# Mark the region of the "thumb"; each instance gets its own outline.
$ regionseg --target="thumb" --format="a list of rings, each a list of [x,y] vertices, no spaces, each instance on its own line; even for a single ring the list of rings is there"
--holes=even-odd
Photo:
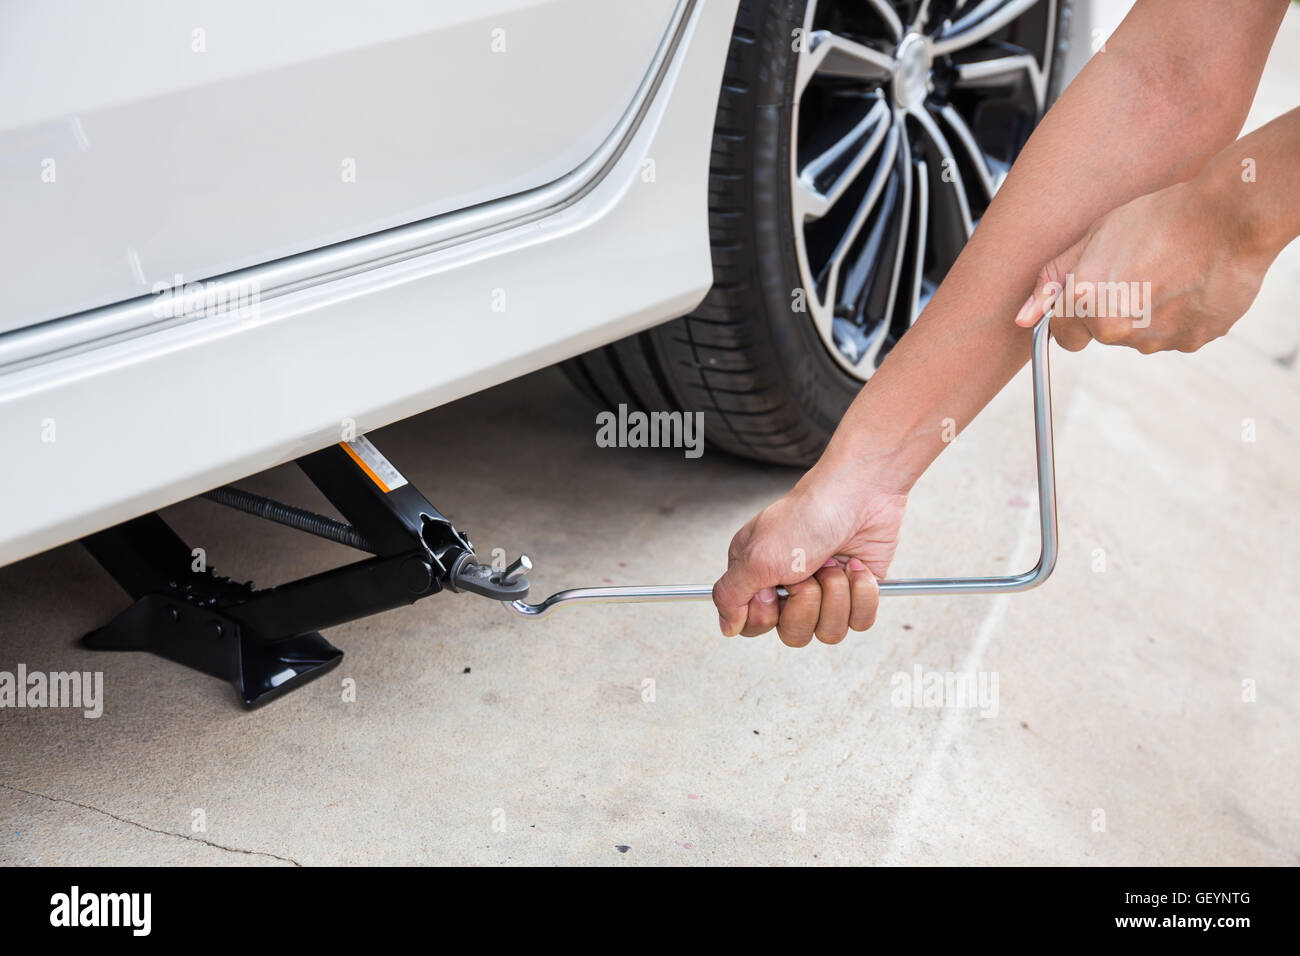
[[[764,585],[761,578],[757,576],[751,562],[742,557],[730,564],[726,572],[718,579],[713,588],[713,599],[719,614],[721,629],[726,636],[734,636],[742,631],[747,622],[750,601]]]
[[[779,584],[782,571],[774,554],[771,540],[756,542],[754,522],[738,533],[729,551],[727,570],[713,586],[713,599],[719,614],[721,629],[725,635],[732,636],[742,632],[748,621],[751,604],[755,597]],[[767,604],[775,597],[769,594]]]
[[[1035,326],[1041,319],[1047,309],[1054,306],[1065,284],[1065,277],[1074,272],[1088,240],[1085,236],[1046,264],[1038,273],[1032,293],[1021,308],[1015,319],[1017,325],[1028,328]]]

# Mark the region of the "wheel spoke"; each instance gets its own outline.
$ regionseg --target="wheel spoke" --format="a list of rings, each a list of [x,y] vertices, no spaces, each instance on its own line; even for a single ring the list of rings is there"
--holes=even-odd
[[[893,56],[826,30],[812,31],[808,38],[809,54],[801,61],[796,86],[797,96],[801,97],[804,90],[815,75],[878,83],[890,77],[897,65]]]
[[[900,144],[899,155],[902,186],[902,198],[898,207],[894,254],[886,299],[880,312],[884,325],[888,326],[896,303],[909,234],[912,206],[913,174],[910,149],[905,127],[900,125]]]
[[[888,322],[876,315],[872,300],[876,298],[877,289],[884,288],[896,277],[878,275],[877,270],[887,264],[893,265],[889,242],[891,228],[901,218],[905,220],[906,210],[901,195],[903,187],[899,177],[890,177],[878,214],[844,278],[842,291],[835,301],[841,318],[838,340],[855,367],[865,365],[873,359],[888,331]]]
[[[928,20],[929,12],[929,7],[932,0],[922,0],[919,6],[916,14],[908,30],[914,32],[922,32]]]
[[[973,225],[966,185],[952,147],[928,111],[924,108],[909,114],[916,120],[924,135],[931,162],[931,199],[938,254],[941,259],[943,272],[953,262],[973,229]]]
[[[941,32],[934,45],[934,57],[940,57],[968,47],[986,38],[1009,24],[1037,4],[1040,0],[982,0]]]
[[[914,177],[917,199],[914,219],[916,230],[913,246],[913,268],[906,306],[905,320],[908,326],[915,321],[921,310],[920,300],[925,263],[929,202],[928,166],[924,159],[917,160]]]
[[[881,309],[871,307],[880,303],[864,303],[864,293],[869,287],[873,298],[877,289],[883,289],[882,295],[888,299],[888,286],[884,283],[892,281],[894,261],[884,262],[884,253],[894,251],[889,248],[890,228],[895,227],[902,204],[900,197],[903,187],[902,177],[891,175],[871,227],[843,276],[836,304],[846,306],[855,315],[861,311],[865,320],[870,321],[879,317]],[[890,267],[887,274],[882,267]]]
[[[843,297],[839,295],[840,276],[846,257],[853,246],[861,230],[873,211],[894,170],[894,162],[898,149],[898,134],[896,126],[890,126],[881,154],[882,158],[874,173],[863,199],[845,233],[840,239],[830,257],[826,274],[826,292],[825,301],[833,307]]]
[[[882,98],[877,98],[861,121],[842,137],[807,163],[799,175],[797,183],[799,190],[795,200],[799,207],[800,219],[815,219],[823,217],[841,197],[878,151],[890,128],[890,111]]]
[[[889,181],[876,210],[870,230],[860,245],[841,284],[842,288],[836,300],[837,311],[841,316],[838,339],[856,366],[874,369],[889,332],[909,236],[912,192],[912,170],[905,129],[900,126],[898,148]]]
[[[1001,183],[1002,175],[993,170],[965,120],[950,103],[939,110],[939,115],[953,135],[952,141],[962,150],[970,167],[974,169],[985,198],[985,204],[991,201]]]
[[[1034,97],[1035,111],[1041,114],[1045,106],[1047,79],[1036,58],[1028,52],[1019,53],[955,64],[956,73],[955,86],[962,88],[997,86],[1016,82],[1023,76],[1028,82]]]
[[[892,5],[886,0],[867,0],[868,5],[874,9],[892,32],[892,39],[896,41],[901,40],[904,33],[904,27]]]

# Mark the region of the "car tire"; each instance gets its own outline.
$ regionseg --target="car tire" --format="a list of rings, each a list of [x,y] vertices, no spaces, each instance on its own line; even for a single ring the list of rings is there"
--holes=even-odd
[[[889,101],[909,95],[899,79],[905,54],[897,46],[895,79],[874,84],[800,69],[800,59],[838,27],[864,46],[886,47],[920,7],[915,1],[889,4],[898,20],[891,20],[883,0],[851,0],[879,20],[837,20],[839,0],[741,0],[718,102],[712,146],[708,202],[714,283],[701,304],[693,313],[562,363],[568,378],[601,409],[703,411],[707,447],[770,463],[807,466],[817,458],[855,394],[923,306],[924,291],[938,284],[976,219],[964,213],[965,234],[923,229],[914,221],[939,222],[942,181],[934,178],[939,158],[926,136]],[[913,243],[926,246],[919,255],[907,252],[907,231],[895,243],[894,272],[910,263],[915,302],[904,302],[896,287],[887,297],[881,291],[889,246],[865,247],[863,234],[888,215],[881,211],[847,243],[862,260],[850,276],[868,276],[854,301],[836,306],[835,289],[824,304],[818,297],[827,267],[813,264],[814,248],[836,245],[813,236],[812,229],[835,225],[830,214],[797,236],[795,207],[806,143],[828,138],[806,119],[804,136],[796,134],[796,113],[812,108],[814,84],[817,95],[832,105],[813,118],[830,126],[839,109],[865,109],[875,96],[903,127],[890,168],[879,158],[881,176],[913,179],[881,196],[893,196],[890,216],[913,219]],[[949,83],[948,95],[970,98],[965,82],[977,72],[954,63],[1008,56],[1014,29],[1042,36],[1041,76],[980,87],[970,128],[985,135],[977,144],[989,168],[1005,170],[1054,96],[1068,42],[1070,6],[1066,0],[1041,0],[1023,17],[975,44],[978,55],[959,52],[930,66],[929,93],[914,88],[912,101],[942,126],[943,116],[931,108],[936,83]],[[928,4],[935,12],[931,33],[961,25],[971,7],[950,1]],[[971,158],[948,146],[959,170],[975,180]],[[821,326],[810,317],[810,304],[835,311]],[[876,350],[868,358],[853,352],[855,336]],[[922,178],[936,199],[933,209],[921,203]],[[795,89],[802,75],[813,75],[807,86],[797,107]],[[978,214],[980,196],[966,202]],[[846,139],[832,127],[832,142]],[[883,42],[867,36],[885,30]]]

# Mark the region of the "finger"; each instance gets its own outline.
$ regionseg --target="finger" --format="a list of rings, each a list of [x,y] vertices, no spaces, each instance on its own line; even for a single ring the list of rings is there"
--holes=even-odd
[[[1057,305],[1062,284],[1053,277],[1062,274],[1061,267],[1057,260],[1052,260],[1038,275],[1031,293],[1015,317],[1016,324],[1022,327],[1031,328],[1039,322],[1047,310]]]
[[[1081,351],[1093,338],[1088,328],[1078,317],[1058,314],[1053,315],[1050,324],[1051,334],[1061,348],[1071,352]]]
[[[821,605],[814,633],[825,644],[837,644],[846,636],[851,607],[849,579],[838,563],[832,558],[815,576],[821,588]]]
[[[739,632],[746,637],[754,637],[770,631],[777,623],[780,609],[775,589],[768,587],[760,590],[749,603],[747,611],[747,621]]]
[[[1085,237],[1048,262],[1038,274],[1031,294],[1019,311],[1015,319],[1016,324],[1026,328],[1035,326],[1048,308],[1056,305],[1065,283],[1065,276],[1074,271],[1084,251],[1089,237]]]
[[[849,618],[849,627],[856,631],[866,631],[875,623],[879,602],[879,587],[874,575],[860,559],[853,558],[848,562],[847,573],[851,596],[851,610]]]
[[[793,647],[804,647],[811,641],[818,620],[821,600],[821,589],[815,577],[786,587],[789,595],[780,613],[777,628],[780,639],[787,645]]]
[[[1036,291],[1031,293],[1015,317],[1015,323],[1022,327],[1029,328],[1034,326],[1041,318],[1043,314],[1043,307],[1039,300]]]

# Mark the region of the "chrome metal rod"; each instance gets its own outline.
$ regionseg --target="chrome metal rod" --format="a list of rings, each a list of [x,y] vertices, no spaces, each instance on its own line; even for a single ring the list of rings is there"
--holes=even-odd
[[[1001,593],[1024,591],[1039,586],[1054,570],[1058,549],[1049,354],[1051,310],[1033,329],[1031,364],[1033,388],[1041,547],[1039,560],[1031,570],[1009,576],[905,579],[880,581],[879,586],[881,596],[902,595]],[[536,605],[516,600],[508,605],[517,614],[530,618],[542,617],[559,607],[570,604],[627,603],[673,601],[712,600],[712,585],[669,585],[665,586],[616,586],[567,589],[553,594]],[[784,589],[778,588],[779,596],[786,596]]]

